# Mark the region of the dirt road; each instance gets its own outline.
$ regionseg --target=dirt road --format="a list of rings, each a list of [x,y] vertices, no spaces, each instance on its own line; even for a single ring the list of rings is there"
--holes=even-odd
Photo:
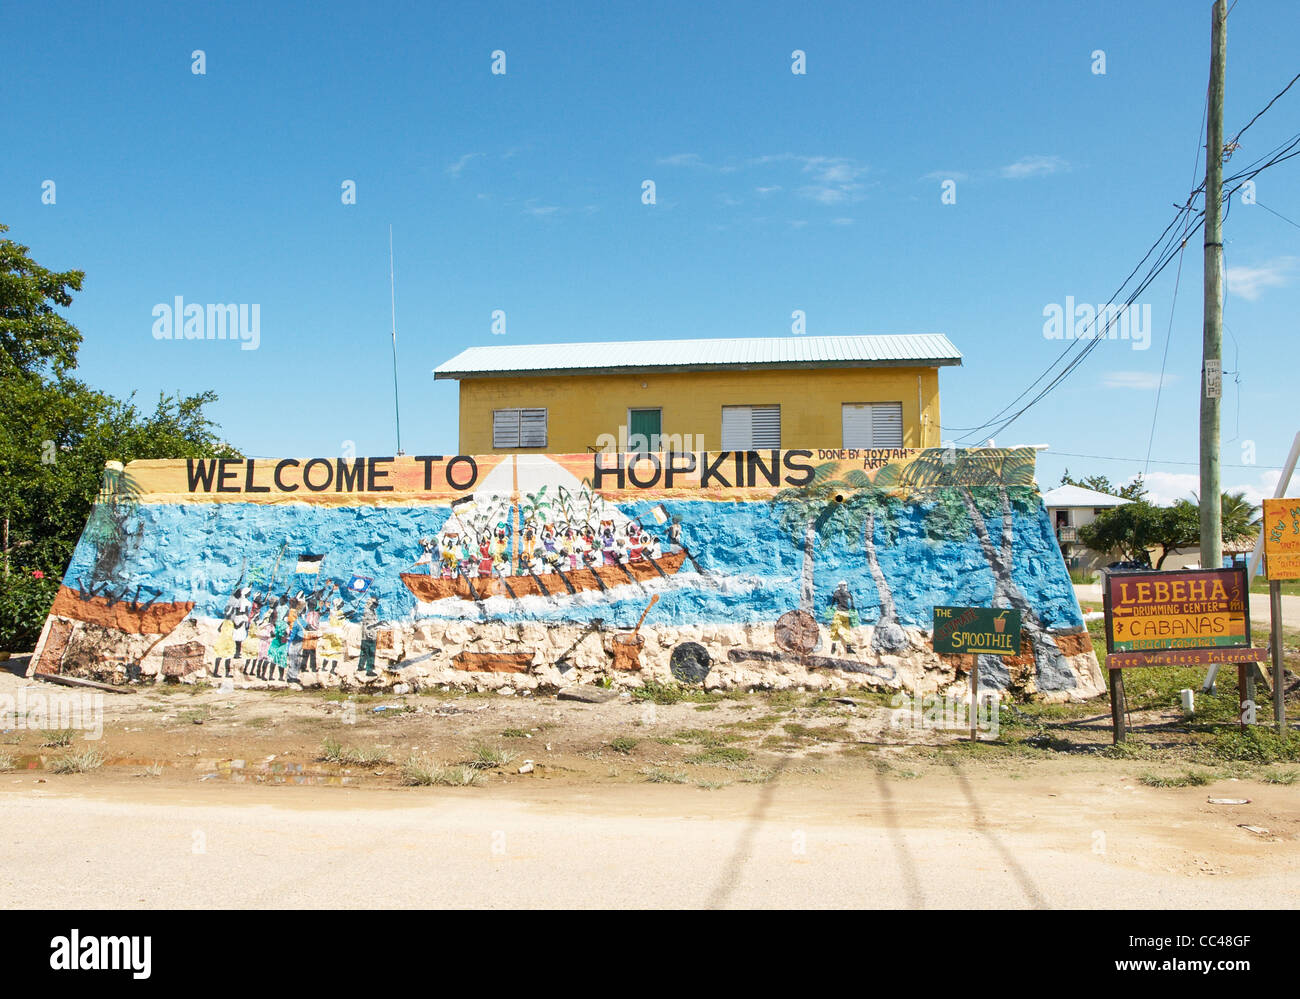
[[[846,907],[1295,907],[1300,900],[1300,806],[1293,788],[1236,783],[1197,788],[1155,789],[1099,774],[1054,774],[1022,779],[956,770],[950,775],[901,782],[881,774],[798,784],[737,785],[715,791],[660,785],[374,789],[149,784],[79,775],[40,783],[27,774],[0,777],[0,907],[514,907]],[[1211,805],[1208,796],[1250,797],[1249,806]],[[1243,823],[1270,830],[1266,836],[1240,828]]]

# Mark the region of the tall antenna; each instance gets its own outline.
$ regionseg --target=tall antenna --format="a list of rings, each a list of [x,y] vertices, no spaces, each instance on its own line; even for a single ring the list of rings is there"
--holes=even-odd
[[[397,443],[396,452],[397,457],[405,455],[401,446],[400,427],[400,410],[398,386],[398,377],[396,343],[395,284],[395,274],[393,253],[392,224],[389,228],[390,244],[390,290],[392,310],[392,346],[395,414]]]

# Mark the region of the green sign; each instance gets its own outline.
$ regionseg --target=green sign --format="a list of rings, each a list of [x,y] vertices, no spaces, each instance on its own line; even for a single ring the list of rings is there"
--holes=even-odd
[[[1019,610],[1012,609],[977,607],[934,607],[933,648],[935,652],[945,654],[986,654],[1011,657],[1020,653],[1021,614]]]

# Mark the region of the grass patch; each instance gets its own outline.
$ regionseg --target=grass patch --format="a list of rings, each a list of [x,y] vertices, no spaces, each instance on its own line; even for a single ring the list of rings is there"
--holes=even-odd
[[[482,777],[476,768],[464,766],[442,766],[431,762],[421,757],[413,755],[402,765],[401,776],[401,783],[406,786],[471,786],[479,783]]]
[[[531,734],[524,730],[516,728],[508,728],[501,733],[502,738],[529,738]]]
[[[205,723],[209,716],[209,709],[205,707],[189,710],[181,713],[180,718],[182,721],[200,725]]]
[[[333,739],[326,739],[323,743],[317,759],[324,762],[348,765],[364,766],[391,762],[386,752],[377,747],[362,748],[358,747],[347,747]]]
[[[60,748],[70,746],[75,738],[76,730],[69,728],[56,730],[41,730],[42,741],[40,745],[44,747]]]
[[[631,753],[638,743],[638,740],[628,737],[617,737],[609,743],[610,747],[617,752],[626,755]]]
[[[1263,774],[1260,778],[1264,783],[1276,785],[1289,786],[1295,783],[1298,777],[1300,777],[1300,771],[1292,770],[1283,771]]]
[[[685,784],[689,782],[685,773],[673,773],[657,768],[651,768],[640,772],[648,783],[660,783]]]
[[[706,765],[711,764],[737,764],[749,759],[750,755],[748,751],[738,747],[714,746],[706,749],[702,752],[685,758],[688,764]]]
[[[1300,737],[1290,733],[1279,734],[1274,730],[1257,726],[1249,726],[1244,730],[1234,728],[1218,733],[1205,751],[1213,758],[1226,761],[1239,761],[1264,764],[1300,762]]]
[[[0,771],[9,771],[14,769],[16,762],[16,757],[8,753],[0,753]]]
[[[769,713],[757,718],[725,723],[726,727],[747,731],[765,731],[771,728],[783,716]]]
[[[745,737],[739,733],[729,732],[716,732],[695,728],[693,729],[681,729],[674,733],[673,738],[677,743],[694,743],[708,748],[723,746],[730,742],[741,740]]]
[[[1204,786],[1210,783],[1210,778],[1204,774],[1190,771],[1186,771],[1180,775],[1169,776],[1150,773],[1145,773],[1139,776],[1139,782],[1148,787],[1163,788],[1170,788],[1194,786]]]
[[[699,704],[695,705],[694,710],[698,712],[704,712],[716,710],[717,705],[712,703],[706,703],[704,704]]]
[[[471,751],[472,755],[469,760],[463,761],[463,765],[473,770],[490,770],[504,767],[517,757],[517,753],[505,750],[482,743],[477,743]]]
[[[60,774],[84,773],[97,769],[103,765],[104,759],[101,754],[93,750],[86,750],[79,752],[69,753],[50,762],[48,769],[51,773]]]
[[[648,701],[662,705],[690,702],[704,703],[719,700],[722,695],[709,693],[701,689],[687,687],[675,682],[663,683],[656,681],[647,681],[644,685],[631,691],[633,699],[639,701]]]

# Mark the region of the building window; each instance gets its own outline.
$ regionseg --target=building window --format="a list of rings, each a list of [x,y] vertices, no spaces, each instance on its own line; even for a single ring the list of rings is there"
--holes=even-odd
[[[781,447],[780,405],[722,406],[721,451],[746,451],[760,449],[773,449]]]
[[[638,408],[628,410],[628,451],[636,453],[658,452],[660,448],[660,439],[662,432],[662,411],[658,408]]]
[[[848,403],[842,404],[842,446],[846,448],[868,449],[873,448],[903,448],[903,423],[901,402],[854,404]]]
[[[493,448],[544,448],[547,443],[547,408],[534,408],[532,409],[498,409],[493,411]]]

